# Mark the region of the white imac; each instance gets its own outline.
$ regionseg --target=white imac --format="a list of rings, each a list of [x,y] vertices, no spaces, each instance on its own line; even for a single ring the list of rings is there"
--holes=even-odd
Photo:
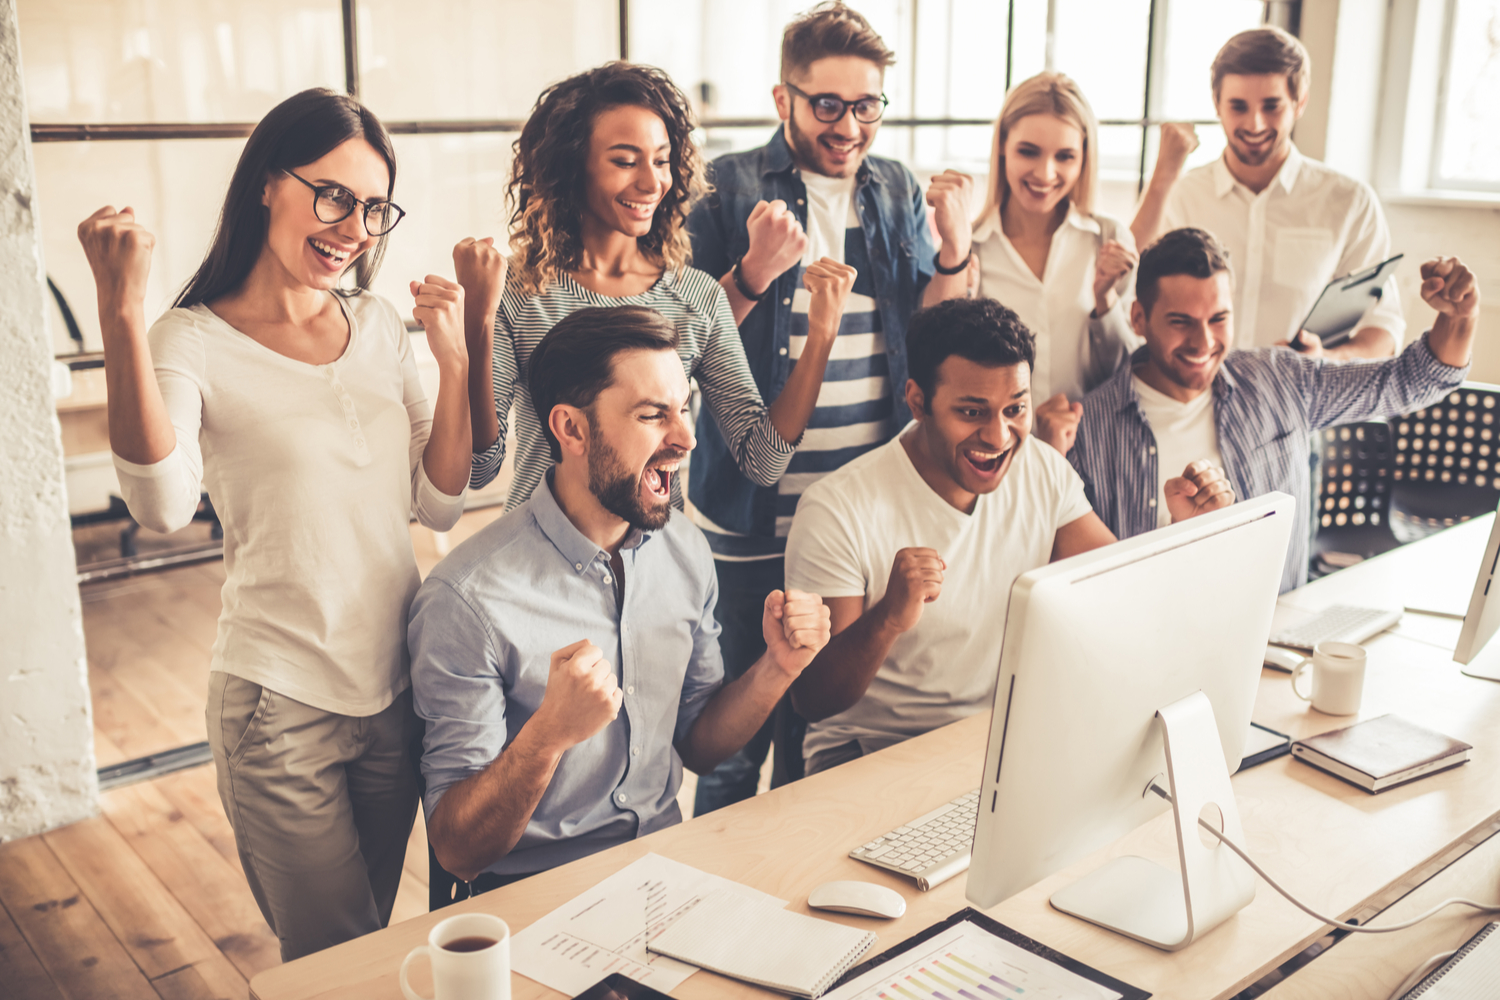
[[[1480,658],[1480,654],[1500,627],[1500,586],[1496,586],[1497,562],[1500,562],[1500,511],[1497,511],[1489,536],[1454,654],[1454,660],[1462,665],[1464,674],[1485,679],[1500,680],[1500,646],[1490,649],[1488,655]]]
[[[969,900],[985,909],[1128,833],[1169,806],[1149,789],[1154,782],[1171,792],[1177,814],[1180,873],[1140,858],[1120,858],[1053,895],[1052,906],[1166,950],[1178,950],[1247,904],[1254,896],[1253,873],[1225,847],[1204,847],[1195,827],[1201,811],[1234,840],[1241,833],[1228,778],[1240,764],[1296,508],[1292,496],[1273,493],[1023,574],[1011,590],[967,890]]]

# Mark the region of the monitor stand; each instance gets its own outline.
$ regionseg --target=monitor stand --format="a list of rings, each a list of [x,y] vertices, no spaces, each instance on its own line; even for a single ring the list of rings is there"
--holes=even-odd
[[[1166,951],[1180,950],[1237,912],[1255,897],[1254,875],[1246,864],[1197,825],[1204,806],[1217,807],[1223,833],[1242,846],[1244,839],[1211,704],[1201,691],[1159,709],[1177,839],[1180,873],[1138,856],[1122,856],[1051,895],[1052,907]]]
[[[1491,641],[1472,657],[1469,663],[1461,665],[1461,672],[1467,676],[1494,681],[1500,681],[1500,641]]]

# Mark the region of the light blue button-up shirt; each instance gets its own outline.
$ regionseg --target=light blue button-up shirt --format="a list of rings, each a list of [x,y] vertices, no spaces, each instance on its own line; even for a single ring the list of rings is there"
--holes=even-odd
[[[448,788],[492,763],[539,708],[547,686],[552,652],[583,638],[594,642],[613,666],[624,697],[618,717],[595,736],[567,750],[515,848],[485,871],[503,874],[536,873],[682,821],[676,801],[683,767],[673,743],[684,738],[723,679],[715,616],[717,582],[710,550],[699,530],[678,513],[657,532],[632,531],[621,548],[625,577],[623,609],[617,610],[616,586],[608,555],[573,526],[553,497],[551,472],[529,500],[454,549],[427,578],[412,605],[408,631],[416,712],[427,722],[422,766],[425,814],[429,817]]]

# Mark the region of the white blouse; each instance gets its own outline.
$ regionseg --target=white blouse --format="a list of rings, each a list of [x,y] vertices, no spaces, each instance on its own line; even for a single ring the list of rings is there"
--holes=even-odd
[[[169,310],[149,330],[156,377],[177,438],[173,452],[157,463],[144,466],[113,457],[131,515],[146,527],[166,533],[188,524],[205,487],[223,526],[226,579],[211,669],[228,672],[325,711],[359,717],[379,713],[410,685],[405,618],[420,581],[407,527],[413,511],[424,526],[446,531],[461,515],[466,491],[450,497],[430,483],[420,462],[431,428],[431,414],[403,322],[391,304],[369,292],[339,301],[349,322],[350,340],[342,356],[329,364],[312,365],[279,354],[229,325],[204,305]]]
[[[1125,297],[1134,273],[1123,276],[1116,287],[1122,296],[1105,316],[1093,319],[1095,260],[1107,237],[1133,247],[1129,230],[1104,216],[1089,217],[1072,210],[1053,235],[1042,278],[1038,279],[1003,232],[997,207],[978,227],[973,237],[980,271],[978,295],[993,298],[1015,311],[1036,337],[1037,357],[1031,380],[1033,402],[1039,404],[1060,391],[1074,402],[1113,373],[1140,341],[1131,330]]]

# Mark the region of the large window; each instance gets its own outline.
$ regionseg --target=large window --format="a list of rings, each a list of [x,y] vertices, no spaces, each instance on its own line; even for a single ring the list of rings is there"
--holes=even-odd
[[[400,168],[395,197],[409,213],[394,235],[376,289],[404,309],[407,279],[451,270],[450,247],[463,236],[503,235],[511,141],[542,87],[568,74],[622,55],[666,68],[698,104],[708,154],[763,144],[776,124],[770,89],[778,80],[781,29],[809,0],[422,0],[62,0],[19,0],[18,9],[48,272],[72,303],[88,350],[99,349],[92,280],[74,234],[77,222],[102,204],[131,204],[158,239],[147,311],[163,310],[202,259],[234,161],[253,123],[278,101],[308,86],[355,91],[394,133]],[[1102,209],[1125,219],[1154,157],[1154,121],[1187,119],[1204,123],[1195,164],[1219,155],[1223,138],[1213,119],[1207,72],[1213,53],[1230,34],[1261,21],[1261,0],[861,0],[857,4],[899,56],[885,83],[891,103],[876,151],[906,161],[922,175],[949,167],[985,174],[993,123],[1007,87],[1049,67],[1078,79],[1101,118]],[[1465,18],[1497,0],[1454,0]],[[72,350],[62,322],[53,329],[58,353]]]
[[[1439,188],[1500,191],[1500,0],[1448,0],[1445,37],[1446,55],[1441,61],[1442,71],[1437,107],[1439,125],[1431,167],[1431,187]]]

